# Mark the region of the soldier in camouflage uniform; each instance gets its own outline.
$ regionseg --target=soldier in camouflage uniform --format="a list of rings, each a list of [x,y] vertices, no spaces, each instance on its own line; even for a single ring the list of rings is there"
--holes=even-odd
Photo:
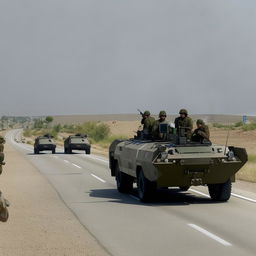
[[[9,215],[7,207],[9,206],[9,202],[4,198],[2,193],[0,190],[0,221],[5,222],[8,220]],[[0,175],[2,172],[2,167],[5,163],[4,162],[4,152],[3,154],[4,149],[4,145],[5,141],[3,137],[1,135],[0,138]]]
[[[152,136],[152,132],[155,121],[155,119],[154,118],[150,116],[150,112],[149,111],[145,111],[143,114],[142,118],[141,123],[143,126],[143,137],[148,138],[150,138]]]
[[[182,129],[184,132],[186,134],[184,134],[188,139],[190,139],[192,135],[193,125],[193,120],[189,117],[188,116],[188,111],[185,109],[181,109],[179,113],[180,115],[180,117],[177,117],[175,120],[175,127],[177,130],[177,132],[179,135],[183,135],[182,133]],[[185,129],[183,130],[182,128],[183,128]]]
[[[159,119],[155,121],[153,128],[153,138],[156,139],[165,139],[163,134],[160,133],[160,124],[169,124],[167,120],[166,122],[166,118],[167,116],[166,111],[160,111],[159,115]]]
[[[193,132],[191,140],[194,141],[202,143],[205,142],[210,142],[210,134],[208,126],[205,124],[203,120],[199,119],[197,121],[197,129]]]

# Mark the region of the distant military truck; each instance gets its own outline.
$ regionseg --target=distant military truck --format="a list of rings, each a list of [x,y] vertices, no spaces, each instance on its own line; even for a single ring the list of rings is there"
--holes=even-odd
[[[72,152],[72,150],[81,150],[85,151],[86,154],[90,154],[91,150],[91,146],[88,140],[87,135],[81,134],[75,134],[77,135],[72,135],[65,139],[64,144],[64,152],[67,154],[71,154]]]
[[[39,154],[41,150],[42,151],[52,151],[52,154],[55,154],[56,150],[56,145],[53,140],[53,137],[51,135],[47,134],[46,135],[37,137],[35,140],[34,147],[34,154]]]

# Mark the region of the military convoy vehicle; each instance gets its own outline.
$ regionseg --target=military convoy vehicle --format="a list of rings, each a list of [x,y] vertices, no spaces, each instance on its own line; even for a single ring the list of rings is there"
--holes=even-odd
[[[171,133],[168,128],[160,125],[161,133],[167,135],[165,140],[160,140],[156,141],[144,139],[143,136],[128,140],[116,140],[110,145],[109,152],[111,175],[115,177],[118,191],[124,193],[130,193],[133,188],[133,183],[137,182],[138,194],[141,201],[148,201],[152,199],[158,187],[159,188],[178,187],[184,191],[188,190],[191,186],[208,186],[208,190],[211,198],[216,201],[228,201],[231,195],[231,183],[235,181],[235,174],[248,160],[246,149],[231,146],[215,145],[208,141],[200,143],[196,142],[192,142],[185,137],[183,132],[176,133],[174,128]]]
[[[81,134],[77,134],[75,135],[69,136],[69,137],[65,139],[64,144],[64,152],[67,154],[71,154],[72,152],[72,150],[81,150],[85,151],[86,154],[90,154],[91,150],[91,146],[88,140],[87,135]]]
[[[52,151],[52,154],[55,154],[56,152],[56,145],[53,140],[53,137],[51,135],[47,134],[46,135],[37,137],[35,140],[34,147],[34,154],[39,154],[41,150],[42,151]]]
[[[9,217],[9,213],[7,207],[9,207],[10,204],[9,204],[8,200],[5,199],[1,191],[0,192],[0,220],[1,222],[5,222],[7,221]],[[5,165],[4,158],[4,145],[5,141],[3,137],[0,136],[0,176],[2,173],[3,169],[3,165]]]

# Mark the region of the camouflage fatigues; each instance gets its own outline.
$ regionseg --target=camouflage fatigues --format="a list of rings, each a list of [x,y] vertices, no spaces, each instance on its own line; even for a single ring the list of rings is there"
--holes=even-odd
[[[9,203],[8,200],[6,200],[3,196],[1,190],[0,193],[0,221],[2,222],[6,222],[8,219],[9,215],[7,207],[9,207]]]
[[[165,134],[160,133],[160,124],[169,124],[168,121],[164,120],[165,121],[161,121],[160,119],[158,120],[156,120],[153,127],[153,132],[152,132],[154,140],[155,139],[165,139],[164,136]]]
[[[196,129],[195,130],[192,135],[192,141],[202,142],[201,143],[204,141],[210,141],[210,134],[209,127],[206,125],[205,124],[202,120],[198,120],[197,123],[202,125],[202,126]]]
[[[155,122],[155,118],[154,118],[150,116],[146,118],[144,118],[141,120],[141,124],[143,124],[143,132],[145,135],[149,135],[152,134],[153,127]]]
[[[189,117],[186,116],[185,118],[179,117],[178,116],[175,120],[175,128],[177,129],[177,133],[180,135],[181,132],[181,128],[185,128],[185,135],[187,138],[191,138],[192,134],[193,126],[193,120]]]

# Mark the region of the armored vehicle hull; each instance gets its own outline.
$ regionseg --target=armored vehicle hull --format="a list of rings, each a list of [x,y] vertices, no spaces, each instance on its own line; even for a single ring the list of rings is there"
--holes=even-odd
[[[80,150],[85,151],[86,154],[90,154],[91,150],[91,146],[88,140],[86,135],[76,134],[77,135],[69,136],[66,140],[65,138],[64,145],[64,152],[67,154],[71,154],[72,152],[72,150]]]
[[[40,136],[36,138],[34,145],[34,154],[38,154],[42,151],[51,151],[54,155],[56,151],[56,144],[53,142],[52,137],[46,135],[44,136]]]
[[[194,143],[183,145],[178,145],[168,142],[161,142],[145,141],[133,139],[125,141],[114,141],[110,147],[109,152],[111,174],[116,177],[117,187],[120,192],[129,192],[132,188],[134,182],[137,182],[139,196],[142,201],[146,201],[151,198],[157,188],[165,187],[179,187],[183,190],[188,190],[190,186],[207,185],[212,199],[222,201],[227,201],[231,194],[231,182],[235,182],[235,174],[247,161],[247,154],[245,148],[230,147],[208,144],[198,144]]]

